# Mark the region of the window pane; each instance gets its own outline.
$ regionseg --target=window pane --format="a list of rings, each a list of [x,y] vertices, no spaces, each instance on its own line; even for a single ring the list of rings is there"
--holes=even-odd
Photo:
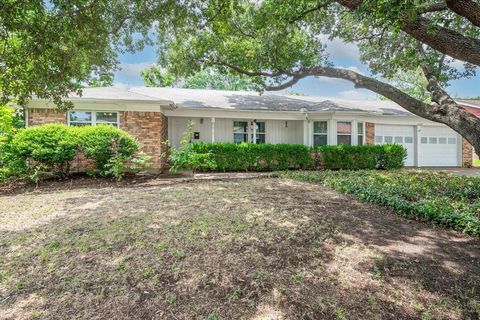
[[[257,134],[256,137],[256,143],[258,144],[265,143],[265,134]]]
[[[96,122],[99,123],[117,123],[117,113],[115,112],[96,112]]]
[[[450,137],[452,138],[448,138],[448,144],[456,144],[456,138],[454,137]]]
[[[327,145],[327,135],[314,135],[314,145],[317,146]]]
[[[363,123],[360,122],[356,125],[358,125],[357,130],[358,130],[358,134],[360,135],[363,134]]]
[[[351,134],[352,131],[351,122],[337,122],[337,134]]]
[[[359,146],[363,145],[363,135],[358,135],[358,139],[357,143]]]
[[[265,133],[265,122],[257,122],[255,123],[256,125],[256,132]]]
[[[395,136],[394,141],[396,142],[394,143],[401,144],[403,143],[403,137],[399,136]]]
[[[428,141],[427,137],[421,137],[421,144],[427,144],[428,142]]]
[[[246,122],[238,121],[234,121],[234,132],[244,133],[247,132],[248,123]]]
[[[317,121],[315,122],[314,123],[314,133],[325,134],[327,134],[328,126],[327,121]]]
[[[249,135],[242,133],[234,133],[234,142],[236,143],[247,142],[247,136]]]
[[[440,137],[438,141],[440,145],[441,144],[447,144],[447,138],[443,137]]]
[[[409,144],[413,143],[413,137],[405,137],[404,140],[405,143]]]
[[[380,144],[384,143],[383,142],[383,137],[381,136],[375,136],[375,143]]]
[[[92,120],[92,114],[91,112],[77,111],[72,111],[69,113],[70,121],[73,122],[91,122]]]
[[[85,123],[80,122],[76,123],[78,122],[72,122],[71,121],[70,126],[90,126],[91,124],[92,123],[84,122]]]
[[[337,135],[337,144],[340,145],[340,144],[347,145],[351,145],[351,135]]]
[[[384,138],[384,142],[387,144],[389,144],[393,142],[393,137],[391,136],[385,136]]]
[[[429,140],[429,144],[437,144],[437,138],[435,137],[430,137]]]

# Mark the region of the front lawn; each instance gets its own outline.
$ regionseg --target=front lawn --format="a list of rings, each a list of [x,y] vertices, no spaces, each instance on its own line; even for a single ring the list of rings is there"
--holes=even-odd
[[[289,179],[264,178],[236,180],[180,182],[148,181],[121,187],[71,182],[56,182],[38,189],[0,196],[0,319],[218,319],[477,319],[480,313],[480,252],[478,239],[402,218],[379,206],[361,202],[323,186]]]
[[[429,222],[435,225],[452,228],[473,235],[480,236],[480,178],[459,176],[442,172],[413,170],[375,171],[364,170],[366,171],[302,171],[282,172],[281,176],[330,186],[343,193],[352,194],[361,199],[383,205],[394,210],[403,216]]]

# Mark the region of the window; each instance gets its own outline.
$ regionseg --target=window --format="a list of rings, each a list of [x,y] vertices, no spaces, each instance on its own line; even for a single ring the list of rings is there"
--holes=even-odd
[[[255,142],[258,144],[265,143],[265,122],[254,122],[256,133],[256,138]]]
[[[375,136],[375,143],[378,144],[382,144],[383,142],[383,137],[381,136]]]
[[[393,136],[385,136],[384,139],[384,143],[389,144],[391,144],[393,141]]]
[[[404,143],[409,144],[413,143],[413,137],[407,136],[405,137],[404,138]]]
[[[363,139],[364,135],[363,124],[364,123],[360,122],[357,125],[357,131],[358,137],[357,144],[359,145],[363,145]]]
[[[403,137],[401,136],[395,136],[394,138],[394,142],[397,144],[402,144],[403,142]]]
[[[447,138],[445,137],[440,137],[438,140],[439,144],[447,144]]]
[[[437,144],[437,137],[429,137],[429,144]]]
[[[248,122],[244,121],[234,121],[234,141],[235,143],[248,142]]]
[[[428,142],[428,141],[427,137],[421,137],[421,144],[427,144]]]
[[[99,124],[109,124],[118,127],[118,112],[103,112],[81,111],[69,111],[69,125],[74,126],[96,125]]]
[[[351,145],[351,142],[352,126],[351,122],[337,122],[337,145],[343,144],[346,145]]]
[[[449,137],[448,140],[448,144],[456,144],[456,138],[454,137]]]
[[[93,125],[93,123],[92,112],[76,111],[70,111],[69,114],[69,124],[72,126],[76,126]]]
[[[327,145],[328,143],[328,122],[326,121],[315,121],[314,124],[314,146],[318,146]]]

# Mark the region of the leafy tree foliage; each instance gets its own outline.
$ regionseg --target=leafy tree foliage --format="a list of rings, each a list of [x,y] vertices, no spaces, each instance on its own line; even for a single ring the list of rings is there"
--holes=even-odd
[[[147,87],[166,87],[175,86],[183,88],[200,89],[212,89],[221,90],[240,91],[238,90],[250,91],[261,90],[261,85],[255,82],[254,78],[243,75],[234,73],[221,73],[212,68],[203,69],[183,79],[177,79],[168,71],[162,71],[159,66],[153,66],[141,72],[141,74]]]

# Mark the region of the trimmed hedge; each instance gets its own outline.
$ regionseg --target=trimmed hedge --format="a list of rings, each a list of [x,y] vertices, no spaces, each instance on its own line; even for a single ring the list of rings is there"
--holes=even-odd
[[[303,145],[283,144],[261,144],[243,143],[239,144],[233,143],[210,143],[200,142],[186,145],[181,151],[174,152],[170,160],[175,168],[188,168],[193,170],[214,171],[267,171],[297,169],[386,169],[402,168],[407,151],[400,145],[366,146],[326,146],[311,148]]]
[[[308,147],[303,145],[283,144],[271,145],[273,144],[261,144],[243,143],[239,144],[233,143],[205,143],[202,142],[193,144],[191,150],[200,154],[211,154],[213,158],[214,166],[205,169],[209,170],[232,171],[265,171],[295,169],[303,169],[310,168],[313,164]]]
[[[351,146],[346,145],[313,147],[313,156],[315,160],[315,167],[323,169],[347,169],[351,170],[366,169],[395,169],[402,168],[407,155],[406,149],[403,146],[394,144],[389,144],[385,145]]]
[[[455,229],[471,235],[480,236],[480,178],[465,177],[439,172],[413,170],[375,171],[370,170],[350,171],[327,171],[307,171],[285,172],[277,174],[281,177],[311,182],[329,186],[340,192],[351,194],[364,201],[376,203],[394,210],[400,215],[412,219],[422,220],[438,226]]]

